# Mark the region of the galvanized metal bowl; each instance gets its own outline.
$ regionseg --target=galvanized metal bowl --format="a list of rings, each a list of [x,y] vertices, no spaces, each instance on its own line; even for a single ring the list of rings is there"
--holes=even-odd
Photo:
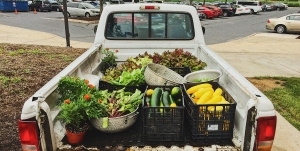
[[[221,71],[217,70],[210,69],[206,69],[206,70],[195,71],[195,72],[190,73],[185,76],[184,77],[185,80],[189,83],[196,83],[213,82],[219,82],[219,78],[221,77],[222,73]],[[201,79],[209,79],[205,81],[196,81]]]
[[[131,113],[119,117],[109,118],[108,119],[108,127],[104,128],[103,127],[103,118],[93,119],[91,121],[92,126],[98,130],[103,132],[110,133],[115,133],[123,131],[131,127],[135,122],[137,118],[139,113],[137,108],[136,110]]]

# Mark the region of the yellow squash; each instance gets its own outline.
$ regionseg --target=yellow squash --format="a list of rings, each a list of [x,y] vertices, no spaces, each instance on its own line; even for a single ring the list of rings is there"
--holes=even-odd
[[[217,88],[214,92],[213,96],[222,95],[222,89],[221,88]]]
[[[194,93],[193,93],[191,97],[197,99],[201,97],[205,92],[210,91],[214,92],[213,88],[209,87],[207,88],[201,88],[197,91]]]
[[[187,94],[189,94],[189,95],[194,93],[201,88],[202,88],[212,87],[212,85],[208,83],[202,83],[204,84],[199,84],[191,87],[187,90]]]
[[[197,104],[206,104],[204,103],[211,99],[213,95],[213,91],[206,91],[199,99],[197,102]]]
[[[211,98],[211,99],[204,103],[207,104],[216,104],[222,100],[222,96],[218,95]]]

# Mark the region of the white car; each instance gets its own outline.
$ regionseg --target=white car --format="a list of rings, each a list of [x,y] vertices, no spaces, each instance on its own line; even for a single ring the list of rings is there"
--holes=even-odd
[[[276,18],[270,18],[268,21],[266,25],[266,29],[276,31],[277,33],[294,32],[300,32],[300,13],[296,13],[294,14],[290,14],[282,17]]]
[[[94,8],[96,7],[92,5],[92,4],[84,2],[68,2],[67,5],[67,13],[69,17],[74,16],[84,16],[84,17],[99,16],[100,14],[100,9]]]
[[[247,7],[242,5],[233,5],[237,8],[236,9],[235,15],[248,14],[252,13],[251,12],[250,8]]]

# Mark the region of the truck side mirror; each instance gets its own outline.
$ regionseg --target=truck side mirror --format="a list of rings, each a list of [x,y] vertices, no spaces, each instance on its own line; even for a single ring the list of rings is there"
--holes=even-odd
[[[205,33],[205,27],[202,26],[203,36]]]

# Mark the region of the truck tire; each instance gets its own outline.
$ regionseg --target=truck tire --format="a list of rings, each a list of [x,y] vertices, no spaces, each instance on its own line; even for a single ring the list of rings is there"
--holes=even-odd
[[[228,16],[228,12],[224,11],[226,12],[223,12],[223,16],[226,17]]]

